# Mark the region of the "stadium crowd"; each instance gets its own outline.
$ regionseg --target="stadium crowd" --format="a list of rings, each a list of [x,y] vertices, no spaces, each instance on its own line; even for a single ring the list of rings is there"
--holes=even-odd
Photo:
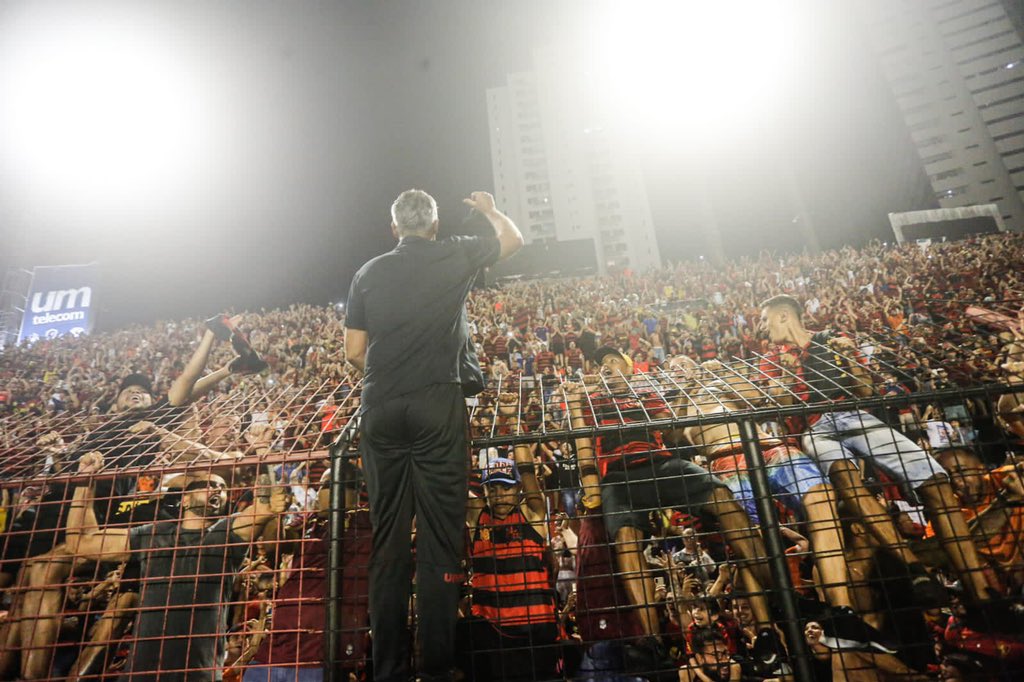
[[[466,679],[707,680],[771,679],[789,676],[774,613],[759,593],[771,586],[752,527],[759,511],[738,487],[731,498],[691,503],[660,492],[624,520],[614,490],[634,492],[607,458],[609,438],[572,439],[559,432],[569,426],[601,426],[601,404],[625,425],[620,393],[639,400],[642,415],[680,409],[678,398],[707,394],[707,402],[751,406],[750,391],[766,396],[792,349],[764,334],[763,303],[783,293],[799,301],[806,329],[837,329],[850,344],[834,352],[862,367],[874,394],[897,397],[942,389],[1021,381],[1024,238],[994,235],[926,246],[877,244],[816,254],[769,254],[725,263],[683,262],[649,272],[506,282],[472,293],[468,313],[475,349],[491,388],[471,402],[471,431],[478,440],[467,520],[470,568],[461,627]],[[358,377],[343,357],[344,307],[296,305],[286,309],[156,324],[5,349],[0,357],[0,527],[4,532],[0,578],[7,613],[0,629],[0,678],[43,679],[129,674],[131,679],[320,679],[327,547],[325,450],[358,405]],[[947,391],[941,400],[905,400],[875,414],[937,460],[947,472],[979,559],[975,573],[965,573],[925,501],[885,471],[864,467],[864,486],[885,521],[856,515],[864,502],[841,492],[826,526],[814,525],[815,514],[777,501],[793,582],[806,605],[801,623],[818,679],[1009,679],[1024,666],[1024,641],[1015,636],[1024,585],[1024,492],[1016,453],[1024,416],[1015,395],[959,398]],[[355,469],[346,474],[344,671],[354,679],[366,677],[366,567],[370,527]],[[644,442],[694,466],[712,467],[720,452],[708,429],[675,434],[649,428],[645,419],[618,447]],[[790,444],[809,427],[768,414],[759,424],[765,445]],[[528,448],[482,442],[542,428],[552,436]],[[849,595],[838,589],[826,545],[846,566]],[[500,563],[516,551],[515,570]]]

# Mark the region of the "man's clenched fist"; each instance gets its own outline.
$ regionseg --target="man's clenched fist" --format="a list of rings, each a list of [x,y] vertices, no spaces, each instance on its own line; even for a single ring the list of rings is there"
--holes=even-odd
[[[97,451],[91,451],[81,457],[78,464],[78,472],[81,474],[92,474],[96,473],[102,468],[104,461],[103,455]]]

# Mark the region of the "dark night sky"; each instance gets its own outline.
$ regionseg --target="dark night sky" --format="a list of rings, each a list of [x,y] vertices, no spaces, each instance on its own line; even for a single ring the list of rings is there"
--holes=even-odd
[[[459,226],[466,214],[459,202],[471,189],[490,189],[491,176],[484,91],[505,81],[506,73],[530,68],[532,48],[572,39],[590,17],[594,3],[533,1],[301,2],[103,2],[49,5],[50,11],[67,12],[70,23],[82,6],[106,8],[115,19],[126,12],[173,34],[173,45],[187,55],[215,94],[207,108],[218,121],[216,134],[196,162],[197,190],[134,195],[126,187],[124,204],[113,198],[89,209],[62,201],[59,192],[23,193],[10,181],[20,170],[7,163],[0,178],[0,266],[100,261],[104,272],[102,328],[134,320],[209,314],[226,307],[255,309],[302,301],[323,303],[343,297],[353,271],[366,259],[391,247],[388,207],[400,190],[415,186],[433,193],[440,203],[442,226]],[[820,7],[834,3],[805,2],[810,30],[799,42],[799,91],[779,104],[778,146],[767,145],[759,120],[736,132],[732,144],[697,160],[680,145],[639,146],[664,259],[686,258],[705,251],[692,205],[680,185],[692,188],[697,167],[729,251],[800,247],[792,220],[796,213],[780,180],[778,149],[784,150],[824,247],[889,235],[886,212],[932,207],[928,185],[892,99],[856,25]],[[6,2],[0,10],[0,43],[22,29],[40,2]]]

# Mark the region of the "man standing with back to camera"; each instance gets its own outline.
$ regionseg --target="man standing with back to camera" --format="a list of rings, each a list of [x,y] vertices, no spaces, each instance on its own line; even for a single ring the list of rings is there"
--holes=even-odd
[[[405,681],[409,678],[407,625],[409,590],[413,564],[410,543],[411,523],[416,516],[416,580],[421,680],[449,680],[454,659],[456,615],[461,583],[468,462],[466,410],[460,379],[460,359],[469,339],[464,304],[477,271],[517,252],[523,244],[523,236],[509,218],[496,209],[492,194],[476,191],[463,202],[486,217],[495,230],[494,236],[458,237],[437,241],[438,223],[437,203],[420,189],[403,192],[392,205],[392,233],[400,242],[394,250],[370,260],[357,272],[351,284],[347,309],[345,348],[348,361],[364,373],[361,413],[360,445],[369,496],[374,539],[370,565],[370,611],[375,679],[379,682]]]

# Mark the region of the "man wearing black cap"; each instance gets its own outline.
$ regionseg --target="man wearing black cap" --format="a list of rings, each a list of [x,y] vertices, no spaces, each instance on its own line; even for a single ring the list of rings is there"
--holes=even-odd
[[[68,510],[69,492],[67,482],[50,483],[47,492],[41,501],[32,526],[24,535],[30,545],[25,555],[31,558],[23,570],[23,579],[28,589],[22,596],[19,611],[26,616],[18,625],[22,644],[21,674],[23,679],[45,679],[48,675],[60,621],[59,615],[63,598],[62,585],[77,567],[82,567],[64,543],[66,517]],[[150,432],[155,423],[171,426],[182,417],[181,410],[170,407],[165,401],[154,407],[149,377],[139,373],[131,373],[121,381],[113,409],[116,416],[88,435],[80,448],[68,458],[72,464],[91,452],[99,452],[119,466],[146,467],[160,450],[160,438]],[[137,496],[138,477],[124,476],[100,482],[94,500],[95,514],[100,523],[121,525],[155,520],[158,508],[155,498]]]
[[[116,469],[148,467],[165,450],[189,450],[210,454],[209,449],[170,433],[184,422],[186,404],[210,391],[221,380],[231,374],[261,371],[266,366],[235,328],[237,318],[215,318],[183,372],[170,387],[167,398],[154,403],[151,379],[142,373],[130,373],[122,379],[112,410],[114,417],[89,434],[68,462],[73,463],[90,453],[98,453]],[[45,679],[48,675],[60,621],[59,614],[63,598],[62,585],[75,570],[83,566],[64,545],[64,531],[69,493],[67,483],[50,483],[29,528],[22,534],[15,532],[10,536],[16,540],[24,538],[22,550],[7,543],[3,558],[31,558],[23,570],[23,580],[27,588],[17,608],[26,616],[18,625],[23,649],[21,669],[23,679]],[[153,492],[159,485],[151,476],[130,475],[99,481],[95,489],[94,510],[100,525],[122,526],[157,521],[162,510],[156,495],[139,495],[141,487]],[[229,337],[239,356],[223,369],[199,378],[221,327],[229,329]],[[0,674],[9,664],[10,651],[0,656]],[[131,576],[136,568],[130,565],[125,575]]]
[[[362,391],[360,445],[369,494],[373,532],[373,551],[370,567],[370,605],[375,679],[379,682],[404,682],[410,677],[407,617],[413,564],[410,543],[411,523],[416,517],[416,573],[421,680],[449,679],[454,661],[457,606],[462,578],[461,561],[464,543],[464,511],[467,494],[467,419],[462,382],[467,376],[461,361],[470,342],[464,302],[479,271],[520,250],[524,239],[512,221],[496,208],[491,194],[476,191],[463,202],[489,219],[494,235],[436,240],[438,225],[437,202],[422,190],[403,191],[392,206],[392,234],[401,241],[394,250],[368,261],[353,278],[348,299],[345,340],[346,360],[365,373]]]

